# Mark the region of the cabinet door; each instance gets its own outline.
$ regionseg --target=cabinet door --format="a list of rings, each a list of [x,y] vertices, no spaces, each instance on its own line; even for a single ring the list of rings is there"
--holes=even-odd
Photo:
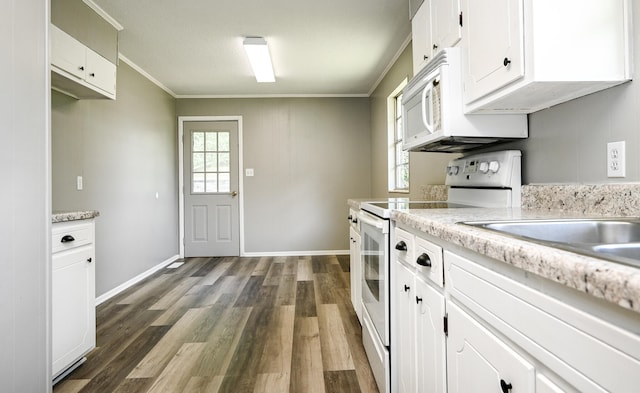
[[[414,286],[414,275],[412,271],[399,262],[395,262],[396,273],[395,298],[396,300],[395,305],[396,309],[395,334],[397,338],[397,348],[392,353],[396,364],[398,387],[397,391],[400,393],[415,393],[416,369],[416,364],[415,357],[416,353],[415,332],[415,314],[416,294]]]
[[[477,321],[453,303],[449,301],[447,306],[449,335],[447,347],[448,388],[450,393],[485,392],[496,392],[505,391],[523,393],[533,393],[535,389],[535,368],[508,345],[493,334]]]
[[[413,75],[417,74],[426,64],[431,59],[431,49],[432,41],[430,20],[431,16],[430,6],[431,0],[425,0],[420,7],[412,20],[412,42],[413,64]]]
[[[81,357],[95,346],[95,269],[93,261],[93,245],[76,248],[72,250],[54,254],[52,260],[52,372],[54,377]]]
[[[417,364],[417,392],[446,393],[446,371],[445,337],[444,330],[445,300],[443,295],[420,279],[415,279],[416,296],[416,332]]]
[[[351,296],[352,305],[361,324],[362,322],[362,316],[361,312],[362,308],[361,291],[361,273],[360,258],[361,236],[352,226],[350,229],[350,274]]]
[[[464,95],[465,103],[469,103],[517,79],[523,77],[524,73],[523,30],[524,26],[523,15],[523,0],[461,0],[464,18],[463,26],[465,57],[464,73],[465,87]]]
[[[86,62],[85,53],[86,47],[79,42],[54,25],[50,25],[51,43],[51,64],[68,73],[80,79],[84,79]]]
[[[86,81],[90,84],[110,94],[115,94],[116,88],[116,66],[95,52],[87,48],[86,51],[86,62],[87,66]]]
[[[458,0],[432,0],[431,5],[432,43],[432,55],[444,48],[453,47],[461,38],[462,33],[460,23],[460,6]]]

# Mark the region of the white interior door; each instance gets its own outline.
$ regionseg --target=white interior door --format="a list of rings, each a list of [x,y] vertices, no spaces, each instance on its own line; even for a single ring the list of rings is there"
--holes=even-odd
[[[184,209],[184,227],[185,257],[202,256],[239,256],[240,252],[239,232],[238,163],[238,121],[189,121],[184,123]]]

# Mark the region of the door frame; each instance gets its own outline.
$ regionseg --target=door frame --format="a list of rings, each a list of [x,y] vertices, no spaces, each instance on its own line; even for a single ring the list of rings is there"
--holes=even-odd
[[[179,168],[178,172],[179,188],[179,257],[184,258],[185,247],[184,240],[184,227],[185,223],[184,212],[185,203],[184,198],[185,189],[184,180],[184,122],[207,121],[237,121],[238,125],[238,175],[239,211],[238,215],[239,225],[239,252],[240,256],[245,256],[244,245],[244,206],[243,167],[243,125],[242,116],[178,116],[178,154]]]

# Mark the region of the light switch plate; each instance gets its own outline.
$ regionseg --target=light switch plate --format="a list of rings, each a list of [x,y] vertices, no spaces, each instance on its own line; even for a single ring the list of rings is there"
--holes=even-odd
[[[83,177],[81,176],[77,176],[76,183],[76,189],[79,191],[83,190]]]
[[[248,177],[254,176],[254,169],[252,168],[246,168],[245,171],[245,175]]]

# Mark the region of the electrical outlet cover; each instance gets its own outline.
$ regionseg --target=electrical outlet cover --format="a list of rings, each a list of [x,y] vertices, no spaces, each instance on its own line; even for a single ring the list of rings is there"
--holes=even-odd
[[[620,141],[618,142],[611,142],[607,144],[607,176],[610,178],[621,178],[626,176],[626,168],[625,141]]]

